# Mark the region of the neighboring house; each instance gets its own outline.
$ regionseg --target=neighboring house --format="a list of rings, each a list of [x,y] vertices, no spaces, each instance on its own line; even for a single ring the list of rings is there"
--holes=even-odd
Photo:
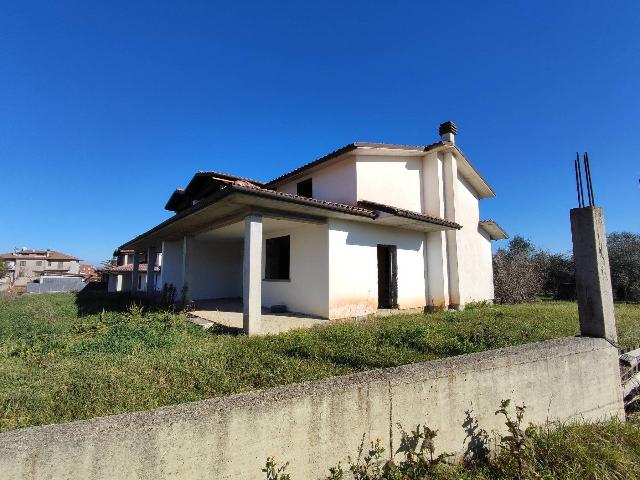
[[[215,172],[197,172],[185,189],[175,190],[165,208],[176,214],[120,247],[154,256],[157,251],[164,252],[160,284],[173,284],[179,292],[185,284],[188,297],[193,300],[242,296],[246,331],[250,332],[260,322],[260,307],[286,306],[287,310],[328,318],[354,317],[370,314],[380,309],[462,308],[466,303],[493,299],[491,240],[507,238],[506,233],[492,220],[479,220],[479,201],[496,195],[455,142],[456,126],[448,121],[440,126],[441,141],[423,147],[374,143],[353,143],[266,183]],[[134,262],[132,271],[142,271]]]
[[[79,269],[79,274],[82,275],[87,282],[95,282],[100,280],[100,279],[95,266],[90,264],[80,264]]]
[[[39,250],[23,248],[21,249],[16,249],[11,253],[0,254],[0,260],[4,261],[8,268],[9,272],[8,277],[5,281],[9,284],[15,287],[24,287],[28,282],[37,281],[42,275],[51,276],[77,276],[79,273],[80,259],[63,253],[52,250]]]
[[[108,276],[108,291],[112,292],[132,291],[132,278],[134,259],[134,250],[117,249],[113,255],[115,260],[113,265],[104,269]],[[138,268],[134,280],[133,290],[146,292],[148,286],[147,281],[147,260],[146,253],[142,253],[138,255]],[[159,290],[163,287],[159,280],[163,253],[159,252],[154,255],[154,274],[151,278],[153,282],[153,289]]]

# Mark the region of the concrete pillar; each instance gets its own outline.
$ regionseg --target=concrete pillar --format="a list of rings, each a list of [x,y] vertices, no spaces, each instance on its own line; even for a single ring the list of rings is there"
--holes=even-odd
[[[192,252],[193,237],[184,235],[182,245],[182,283],[180,287],[181,291],[176,293],[184,295],[183,301],[189,301],[192,299],[191,294],[191,265],[193,252]]]
[[[139,253],[134,251],[133,256],[132,272],[131,279],[131,291],[133,295],[138,291],[137,286],[139,270]]]
[[[146,288],[146,293],[149,295],[155,294],[155,274],[154,270],[156,265],[156,250],[155,246],[150,246],[147,250],[147,265]]]
[[[445,232],[433,232],[425,234],[426,243],[425,248],[426,296],[426,310],[430,311],[443,310],[448,308],[450,302],[449,300],[447,256]]]
[[[456,230],[448,230],[445,234],[446,238],[447,254],[449,302],[450,306],[457,308],[461,307],[462,290],[461,279],[459,272],[461,267],[460,263],[459,248],[459,232]],[[457,222],[456,204],[458,183],[457,160],[451,151],[444,153],[443,165],[444,201],[445,219],[453,222]]]
[[[425,245],[424,249],[425,265],[425,308],[429,311],[433,310],[446,309],[449,304],[448,274],[445,232],[432,232],[425,234]],[[432,153],[425,156],[423,160],[422,196],[423,200],[423,213],[440,218],[445,218],[444,180],[443,175],[443,154]]]
[[[603,212],[601,208],[595,207],[573,208],[570,213],[578,305],[581,335],[586,336],[604,338],[617,345],[617,335],[607,246]]]
[[[161,291],[163,291],[165,282],[163,274],[162,263],[164,259],[164,252],[166,251],[165,246],[166,248],[166,242],[162,240],[161,244],[161,248],[160,265],[160,269],[159,284],[158,286]]]
[[[251,214],[244,218],[244,243],[243,266],[243,328],[245,333],[249,335],[261,333],[261,306],[262,264],[262,215]]]

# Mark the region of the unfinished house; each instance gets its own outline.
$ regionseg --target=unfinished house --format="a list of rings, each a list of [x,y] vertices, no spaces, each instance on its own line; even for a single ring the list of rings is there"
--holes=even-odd
[[[134,258],[135,250],[118,249],[113,254],[114,260],[113,265],[103,270],[107,276],[107,287],[109,292],[146,292],[149,287],[148,277],[151,281],[151,291],[157,291],[162,285],[159,280],[161,270],[162,256],[162,252],[156,252],[153,264],[153,275],[149,277],[147,268],[148,264],[147,257],[147,252],[138,253],[138,267],[134,276],[133,272]]]
[[[243,313],[244,329],[248,333],[260,332],[261,308],[298,312],[326,319],[365,316],[381,309],[462,308],[466,303],[493,299],[491,241],[508,237],[494,221],[480,219],[479,201],[496,195],[456,143],[456,127],[451,121],[440,125],[441,140],[425,147],[374,143],[353,143],[265,183],[215,172],[197,172],[185,188],[174,191],[164,208],[176,213],[167,220],[124,244],[121,248],[145,254],[152,260],[160,250],[164,254],[160,283],[173,286],[193,300],[238,298]],[[133,275],[141,270],[134,257]]]

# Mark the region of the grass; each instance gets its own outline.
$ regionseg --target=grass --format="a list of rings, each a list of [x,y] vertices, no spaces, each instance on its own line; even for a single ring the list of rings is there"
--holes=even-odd
[[[221,330],[208,332],[186,321],[183,316],[166,312],[141,312],[135,309],[126,311],[127,297],[95,293],[83,295],[61,294],[0,298],[0,431],[146,409],[285,384],[313,380],[375,368],[387,367],[577,334],[577,305],[566,302],[547,302],[524,305],[470,308],[462,312],[446,312],[428,315],[409,314],[336,324],[274,336],[252,337],[231,335]],[[640,345],[640,305],[616,305],[621,345],[625,347]]]

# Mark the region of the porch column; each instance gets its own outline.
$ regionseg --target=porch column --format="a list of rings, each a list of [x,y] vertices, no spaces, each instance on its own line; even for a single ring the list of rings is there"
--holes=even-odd
[[[244,242],[243,265],[243,328],[245,333],[249,335],[257,334],[261,332],[261,286],[262,282],[261,278],[262,252],[262,215],[250,214],[244,218]]]
[[[166,250],[165,245],[166,247],[166,242],[162,240],[161,245],[161,251],[162,255],[160,263],[160,267],[159,286],[160,290],[164,292],[164,282],[165,284],[163,273],[162,264],[164,260],[164,253]]]
[[[429,311],[447,309],[449,305],[449,287],[447,253],[447,239],[444,231],[425,233],[424,258],[425,262],[425,309]],[[423,158],[423,213],[440,218],[445,218],[444,165],[444,153],[430,153]]]
[[[191,285],[191,279],[192,247],[193,237],[184,235],[182,245],[182,281],[181,292],[179,292],[183,298],[182,299],[186,302],[191,300],[192,298],[190,291]]]
[[[133,256],[133,261],[131,279],[131,293],[134,294],[137,292],[137,285],[139,269],[139,255],[137,251],[134,251]]]
[[[117,292],[121,292],[123,289],[123,276],[122,274],[118,274],[117,276],[116,274],[116,284],[115,291]]]
[[[155,294],[155,276],[156,254],[156,250],[155,246],[150,246],[147,250],[147,266],[146,287],[146,291],[147,295],[151,295]]]

